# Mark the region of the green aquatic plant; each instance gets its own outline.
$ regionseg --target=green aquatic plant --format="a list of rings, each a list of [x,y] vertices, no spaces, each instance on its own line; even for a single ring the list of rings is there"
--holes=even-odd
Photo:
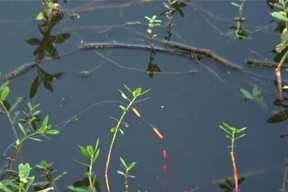
[[[36,20],[49,20],[49,17],[50,19],[52,15],[58,12],[60,12],[60,5],[57,3],[51,0],[42,0],[42,11],[38,13],[37,17],[36,15]]]
[[[120,157],[120,165],[124,170],[124,172],[123,172],[119,170],[118,169],[117,173],[124,176],[125,178],[124,187],[124,191],[127,192],[129,191],[128,178],[135,178],[135,176],[131,175],[129,175],[129,171],[133,169],[135,166],[137,162],[127,163],[127,161],[126,163],[124,159]]]
[[[220,125],[218,126],[227,134],[225,135],[230,141],[230,155],[232,164],[234,181],[234,190],[235,192],[239,192],[239,183],[237,167],[235,156],[235,151],[234,149],[235,145],[235,141],[245,136],[244,130],[245,132],[246,128],[247,127],[241,128],[237,128],[228,124],[224,122]]]
[[[35,181],[35,176],[30,175],[31,171],[32,168],[30,167],[29,163],[23,164],[22,163],[18,165],[18,171],[13,173],[16,175],[15,176],[15,178],[10,178],[0,181],[0,189],[5,192],[15,192],[13,191],[22,192],[27,192],[32,190],[33,185]],[[45,187],[47,188],[40,190],[36,190],[39,192],[46,192],[54,190],[54,187]]]
[[[271,16],[275,18],[281,22],[285,24],[284,25],[283,29],[281,29],[281,33],[280,38],[281,36],[281,42],[277,45],[276,45],[274,50],[275,50],[276,53],[281,54],[281,58],[279,63],[276,69],[275,68],[275,73],[277,82],[277,86],[279,97],[280,100],[284,100],[283,87],[282,81],[281,68],[284,62],[287,60],[288,56],[288,10],[287,1],[283,0],[278,0],[278,2],[274,0],[273,7],[275,7],[279,10],[271,13],[270,12]]]
[[[264,109],[267,109],[267,106],[262,95],[262,90],[255,84],[253,87],[252,91],[250,93],[248,90],[244,89],[240,89],[241,92],[245,101],[254,101]]]
[[[251,39],[251,37],[248,33],[247,30],[244,29],[244,27],[243,23],[245,22],[246,18],[243,17],[244,6],[247,0],[241,0],[241,3],[239,3],[231,2],[231,5],[237,7],[238,9],[238,16],[234,18],[235,24],[235,25],[230,28],[230,32],[228,32],[228,35],[230,35],[234,38],[243,39]]]
[[[113,135],[111,141],[107,157],[105,168],[105,182],[107,190],[107,192],[110,192],[110,187],[108,173],[112,152],[117,135],[118,131],[119,132],[122,134],[124,134],[123,128],[122,130],[120,126],[123,124],[123,121],[127,113],[132,107],[135,103],[140,101],[139,98],[140,97],[147,93],[150,89],[144,91],[140,88],[136,88],[133,92],[128,86],[124,85],[124,86],[129,94],[129,96],[126,96],[126,95],[123,91],[119,89],[119,91],[121,94],[122,98],[128,102],[125,106],[121,105],[119,106],[122,111],[122,113],[119,119],[116,118],[114,119],[117,119],[117,123],[116,126],[111,128],[111,130],[110,130]]]
[[[83,156],[89,159],[89,164],[78,161],[76,162],[78,162],[86,167],[87,167],[87,172],[85,173],[85,177],[88,179],[89,183],[87,188],[85,187],[68,186],[70,187],[68,188],[75,192],[88,191],[97,191],[96,179],[96,175],[93,172],[93,167],[98,157],[100,152],[99,143],[99,139],[97,139],[97,140],[94,147],[92,145],[88,145],[85,147],[79,145],[80,150]]]
[[[154,33],[154,28],[157,27],[161,26],[162,21],[156,18],[158,17],[155,15],[154,15],[151,17],[145,16],[145,17],[148,21],[148,26],[147,33],[149,34],[150,38],[150,45],[152,49],[154,45],[154,38],[158,35]]]
[[[55,175],[55,171],[56,172],[58,171],[53,168],[53,163],[49,163],[45,160],[43,160],[40,162],[41,163],[34,166],[43,174],[43,176],[47,179],[43,181],[38,182],[40,181],[35,182],[33,186],[35,191],[39,191],[50,187],[56,188],[56,181],[57,181],[65,175],[68,173],[66,171],[62,173]]]

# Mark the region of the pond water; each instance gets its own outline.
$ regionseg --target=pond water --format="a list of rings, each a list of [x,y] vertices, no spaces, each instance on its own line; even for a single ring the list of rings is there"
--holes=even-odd
[[[112,136],[110,129],[118,123],[110,117],[120,118],[122,111],[118,106],[120,101],[125,103],[118,90],[126,91],[124,84],[134,90],[140,86],[143,90],[151,89],[146,95],[150,99],[134,104],[141,113],[141,120],[130,111],[125,118],[128,127],[123,126],[124,135],[118,134],[113,151],[109,172],[111,191],[124,191],[124,177],[116,173],[121,170],[119,157],[123,157],[127,162],[137,161],[137,166],[130,172],[137,177],[129,179],[129,190],[178,192],[191,191],[222,191],[218,186],[224,178],[233,176],[230,154],[229,141],[219,126],[223,121],[238,128],[247,127],[246,136],[236,141],[235,151],[239,175],[245,177],[245,182],[239,187],[244,191],[277,191],[281,188],[284,171],[284,161],[287,154],[287,140],[279,137],[288,132],[286,120],[276,124],[266,122],[270,117],[286,108],[273,105],[278,96],[274,80],[274,71],[270,68],[251,68],[246,63],[247,59],[273,60],[274,55],[271,51],[280,41],[280,34],[274,31],[276,24],[269,14],[270,8],[264,1],[246,2],[243,15],[248,18],[244,25],[253,39],[249,40],[234,39],[226,33],[235,23],[234,18],[239,11],[227,1],[198,1],[188,2],[182,9],[184,17],[174,13],[171,40],[190,46],[209,49],[244,69],[244,71],[235,71],[223,66],[209,58],[202,58],[199,63],[194,60],[172,54],[156,52],[153,56],[152,64],[156,64],[162,71],[151,78],[147,72],[150,56],[150,51],[123,48],[90,50],[78,50],[86,43],[94,42],[107,43],[119,43],[149,45],[149,38],[145,37],[147,33],[147,20],[143,17],[155,15],[162,20],[164,26],[153,29],[159,39],[163,39],[167,34],[167,18],[159,14],[166,9],[161,1],[150,2],[140,1],[98,1],[72,1],[67,3],[59,2],[67,15],[53,27],[53,34],[71,34],[63,44],[54,44],[61,59],[47,60],[39,65],[49,74],[64,72],[61,78],[53,81],[53,93],[42,85],[33,98],[29,97],[30,87],[37,74],[37,68],[33,68],[21,76],[11,79],[9,101],[14,101],[16,97],[23,96],[26,100],[19,106],[21,111],[27,111],[25,102],[39,103],[43,116],[48,113],[53,127],[60,130],[60,134],[42,142],[30,141],[24,145],[13,168],[20,162],[28,162],[32,165],[38,164],[42,159],[53,163],[53,167],[60,173],[67,170],[67,174],[56,183],[59,191],[64,191],[76,181],[83,179],[86,168],[74,160],[87,161],[81,154],[78,145],[86,146],[95,142],[99,138],[101,151],[94,168],[102,192],[106,190],[104,176],[105,163]],[[25,41],[31,38],[41,38],[35,18],[41,8],[40,1],[2,1],[0,8],[1,16],[0,20],[1,74],[6,74],[20,66],[35,60],[33,53],[36,48]],[[1,115],[0,128],[1,143],[0,148],[1,154],[15,140],[6,115]],[[245,89],[251,92],[255,83],[262,91],[263,102],[245,101],[239,89]],[[1,167],[5,164],[9,151],[1,156]],[[155,127],[163,134],[163,139],[158,138],[153,131]],[[70,19],[68,14],[79,13],[80,19]],[[155,46],[164,46],[159,42],[155,42]],[[162,154],[164,149],[167,153],[167,157]],[[76,114],[77,120],[71,121]],[[197,73],[188,73],[196,69]],[[284,78],[288,75],[283,72]]]

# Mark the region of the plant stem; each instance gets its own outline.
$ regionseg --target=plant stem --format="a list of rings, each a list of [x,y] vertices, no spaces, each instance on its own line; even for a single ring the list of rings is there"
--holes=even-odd
[[[237,192],[239,192],[238,175],[237,166],[236,167],[236,162],[234,154],[234,152],[231,152],[230,154],[232,163],[233,169],[234,183],[235,187],[234,191]]]
[[[15,128],[14,123],[10,115],[10,113],[7,109],[2,101],[0,101],[1,104],[3,109],[4,109],[5,112],[10,123],[14,134],[16,138],[17,140],[18,138],[18,136]]]
[[[238,173],[236,163],[234,151],[234,143],[236,139],[235,138],[236,130],[235,128],[232,132],[231,146],[231,150],[230,154],[232,163],[233,170],[234,184],[235,189],[233,190],[236,192],[240,191],[239,190],[238,177]]]
[[[109,180],[108,175],[108,171],[111,157],[112,151],[114,144],[114,143],[116,139],[117,133],[119,129],[120,125],[124,118],[127,112],[135,101],[137,97],[133,97],[133,98],[129,103],[128,105],[123,112],[118,122],[114,132],[113,137],[110,144],[109,151],[107,157],[107,159],[105,169],[105,180],[107,191],[108,192],[110,192]]]
[[[281,74],[281,67],[283,63],[284,63],[288,56],[288,50],[287,50],[284,55],[281,59],[276,69],[275,68],[275,73],[277,82],[277,86],[279,95],[279,99],[282,100],[284,100],[283,90],[282,87],[283,89]]]

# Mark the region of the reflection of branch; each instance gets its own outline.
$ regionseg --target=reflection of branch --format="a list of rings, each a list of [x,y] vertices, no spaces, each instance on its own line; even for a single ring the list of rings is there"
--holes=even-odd
[[[247,59],[247,64],[254,67],[267,67],[276,68],[278,65],[278,63],[270,61],[263,60],[259,60],[249,59],[248,61]],[[284,64],[283,63],[282,68],[287,69],[288,69],[288,65],[287,64]]]
[[[244,71],[243,70],[240,66],[238,66],[223,58],[214,53],[213,51],[206,49],[191,47],[186,45],[175,42],[167,41],[163,41],[164,44],[170,48],[153,47],[153,49],[157,52],[161,52],[178,55],[179,56],[185,56],[189,58],[194,58],[198,56],[205,56],[212,59],[218,63],[232,70],[240,71]],[[136,49],[151,50],[151,46],[147,45],[140,45],[121,43],[112,42],[110,43],[87,43],[81,46],[80,48],[81,50],[102,49],[121,48]]]

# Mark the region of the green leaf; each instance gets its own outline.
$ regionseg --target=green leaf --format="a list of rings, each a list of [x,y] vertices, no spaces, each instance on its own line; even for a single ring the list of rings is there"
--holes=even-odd
[[[51,135],[56,135],[60,133],[60,131],[58,130],[48,130],[44,133]]]
[[[42,122],[41,126],[37,131],[37,132],[42,133],[46,132],[47,131],[49,126],[47,125],[49,118],[49,117],[47,114]]]
[[[42,141],[43,140],[35,137],[29,137],[29,139],[39,142],[40,142]]]
[[[238,7],[240,7],[240,5],[236,3],[232,2],[231,1],[231,5]]]
[[[123,136],[124,132],[123,130],[119,128],[120,133],[121,133]]]
[[[46,15],[42,12],[38,13],[38,15],[36,16],[36,20],[42,20],[46,19],[45,16]]]
[[[110,130],[111,133],[114,133],[116,131],[116,127],[112,127]]]
[[[18,175],[20,178],[21,181],[21,178],[26,179],[29,177],[30,171],[32,169],[29,164],[30,163],[22,164],[22,163],[18,165]]]
[[[24,127],[23,126],[19,121],[18,124],[18,125],[22,133],[26,136],[26,132]]]
[[[89,146],[86,146],[86,150],[89,154],[91,158],[92,157],[94,152],[94,150],[92,146],[91,145],[87,145]]]
[[[138,88],[133,91],[133,96],[136,97],[140,96],[142,91],[142,89],[140,88]]]
[[[2,91],[7,85],[8,87],[9,82],[10,81],[7,81],[0,86],[0,91]]]
[[[2,182],[0,182],[0,189],[3,190],[4,192],[14,192],[7,187],[5,187],[11,185],[12,184],[12,185],[15,184],[12,182],[12,180],[6,180]],[[5,181],[7,181],[7,182],[5,182]],[[6,183],[4,184],[4,182]]]
[[[245,99],[250,100],[254,100],[253,94],[252,96],[248,91],[244,89],[240,89],[240,90],[243,95]]]
[[[127,167],[127,165],[124,159],[120,157],[120,162],[122,166],[126,169]]]
[[[6,99],[9,94],[9,90],[10,90],[8,86],[4,87],[4,88],[1,93],[0,100],[2,101],[6,100]]]
[[[80,150],[83,155],[88,158],[91,158],[91,156],[89,152],[83,147],[79,145]]]
[[[123,110],[124,111],[126,111],[126,109],[123,105],[119,105],[119,108]]]
[[[126,168],[129,170],[133,169],[135,166],[137,162],[133,162]]]
[[[125,176],[125,173],[119,170],[117,170],[117,173],[121,175]]]
[[[279,12],[273,12],[269,14],[273,15],[271,16],[282,21],[288,22],[288,19],[286,15],[285,17],[285,12],[281,11],[277,11]]]

